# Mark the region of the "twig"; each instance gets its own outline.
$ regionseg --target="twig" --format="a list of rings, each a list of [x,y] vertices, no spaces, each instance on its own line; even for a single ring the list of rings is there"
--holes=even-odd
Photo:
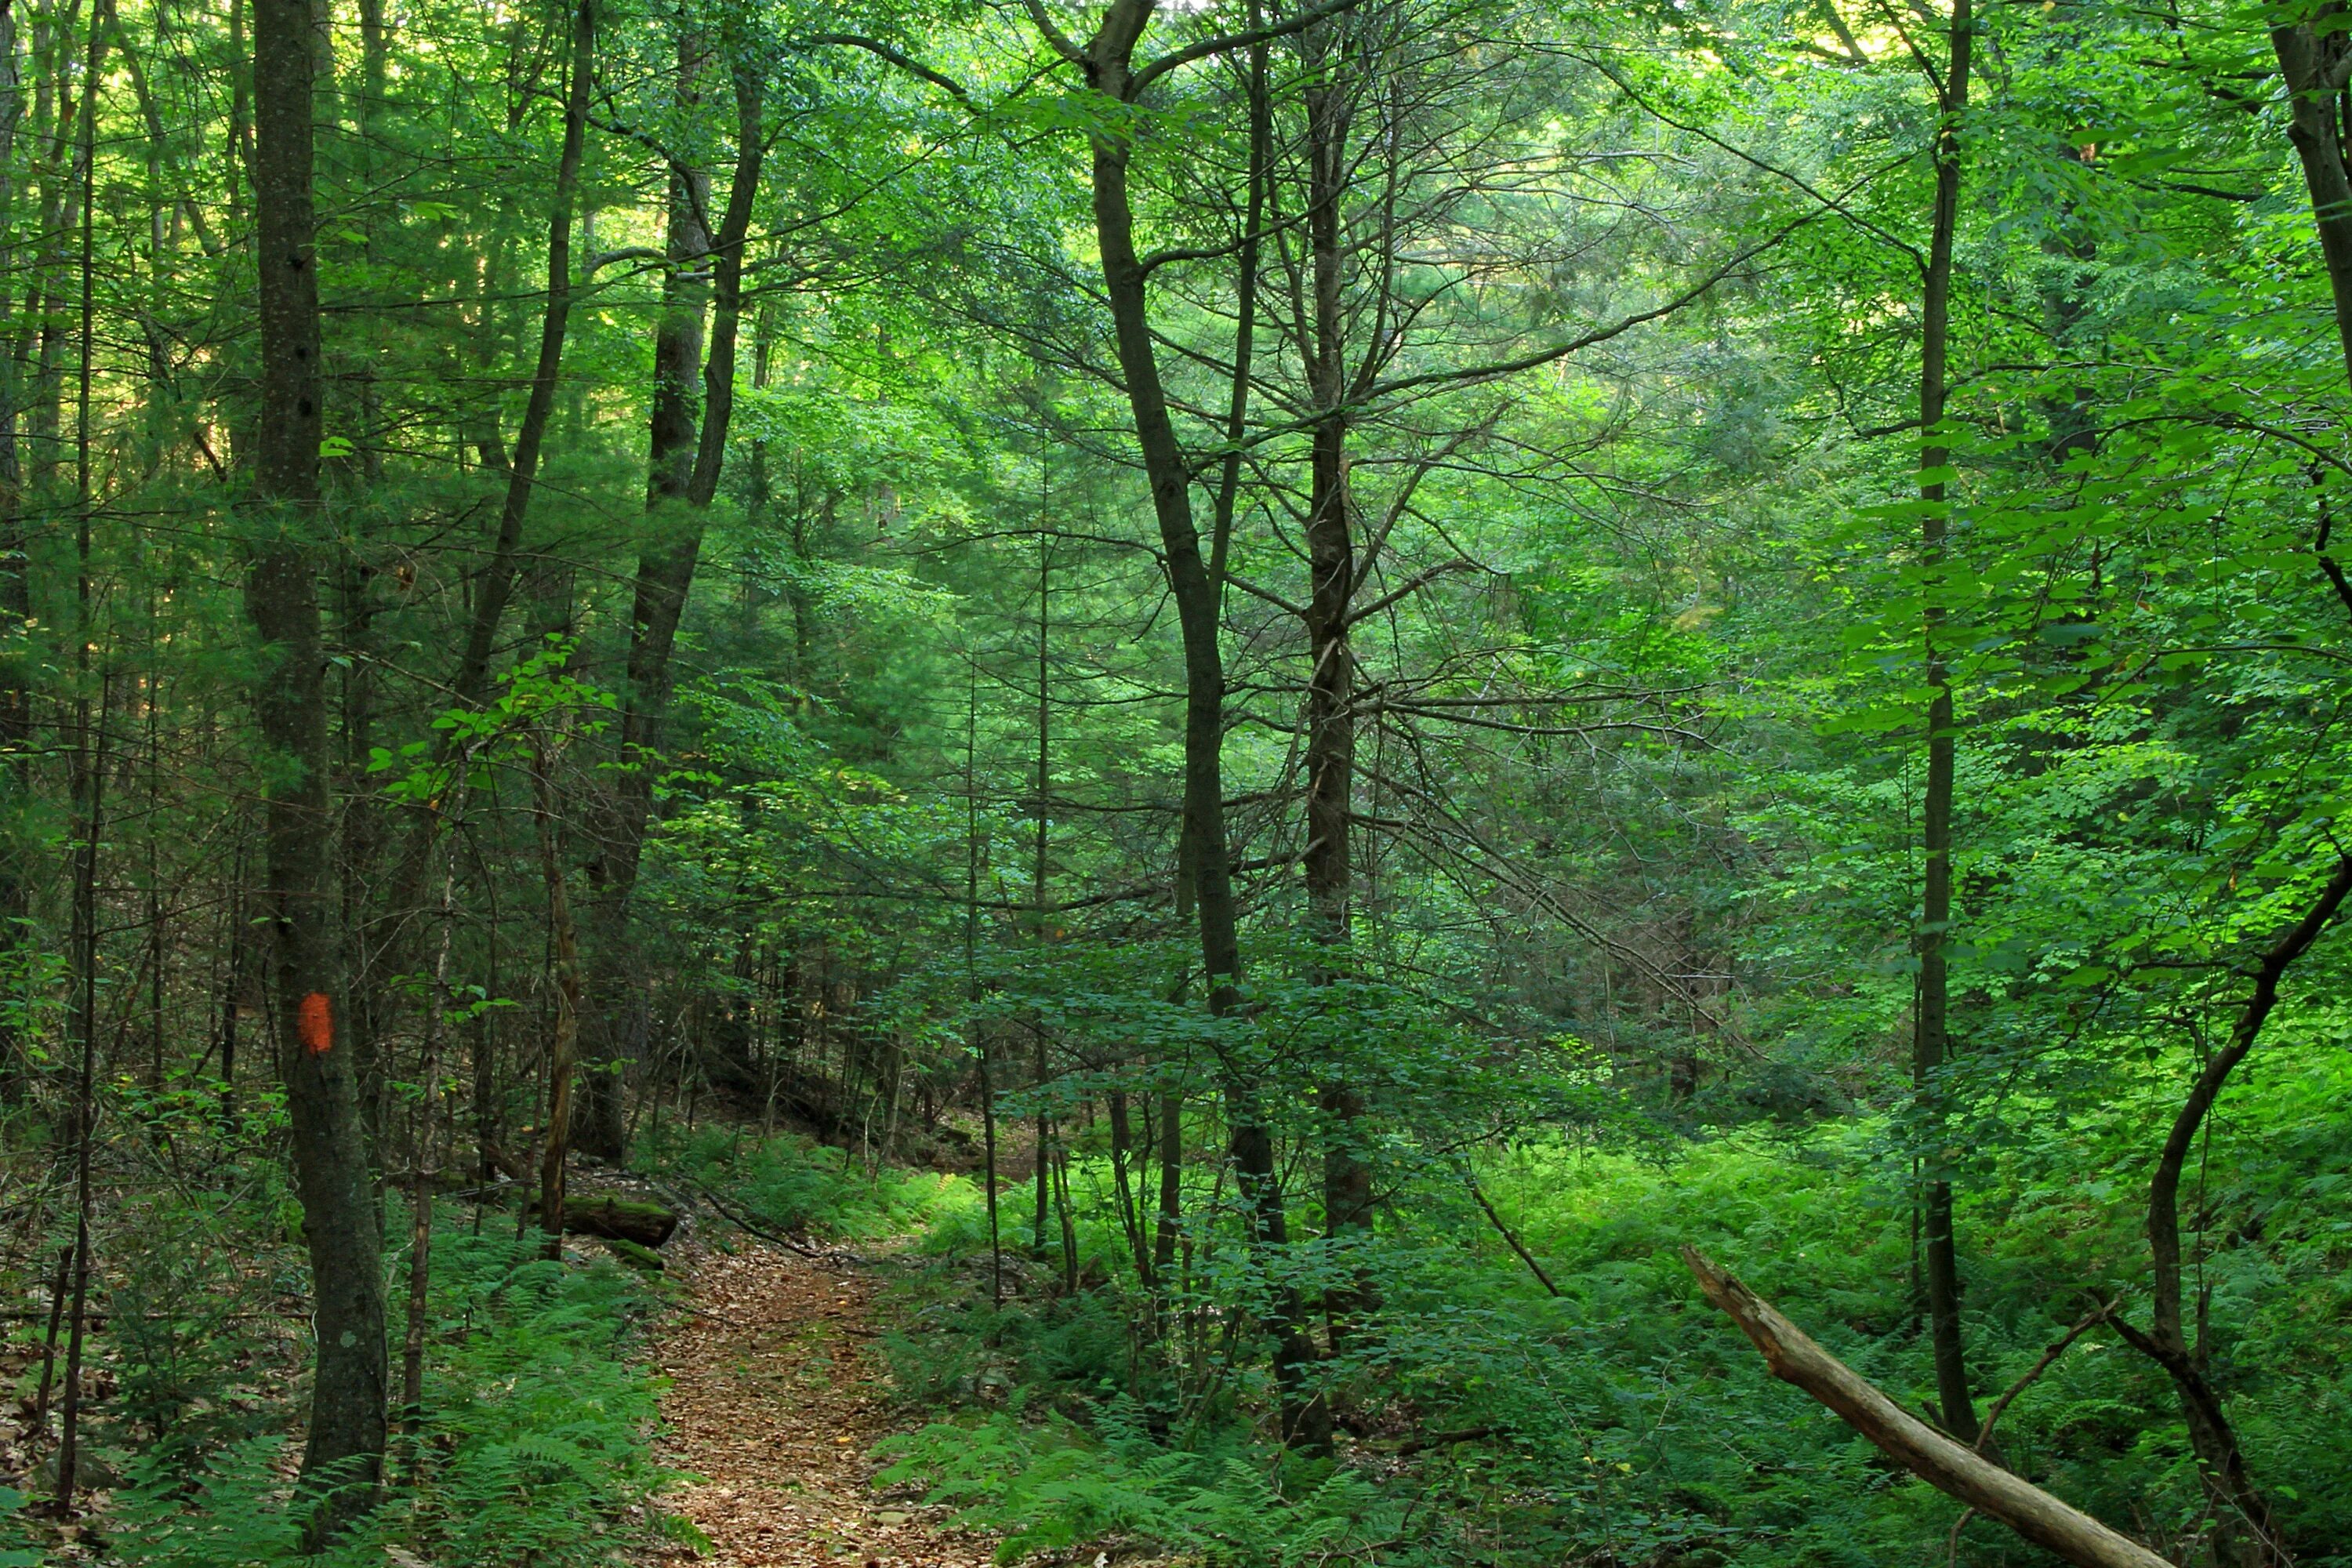
[[[697,1184],[692,1189],[711,1205],[720,1215],[751,1235],[782,1245],[804,1257],[815,1258],[823,1256],[821,1249],[781,1231],[766,1226],[731,1208],[707,1187]]]
[[[1494,1227],[1552,1297],[1559,1298],[1560,1291],[1530,1252],[1527,1249],[1486,1198],[1465,1163],[1462,1168],[1463,1177],[1469,1191]]]
[[[2096,1324],[2107,1321],[2112,1311],[2112,1306],[2104,1304],[2095,1308],[2072,1327],[2061,1339],[2048,1346],[2038,1362],[1992,1403],[1989,1409],[1974,1446],[1979,1453],[1986,1453],[1995,1425],[2014,1399],[2044,1373],[2082,1334]]]

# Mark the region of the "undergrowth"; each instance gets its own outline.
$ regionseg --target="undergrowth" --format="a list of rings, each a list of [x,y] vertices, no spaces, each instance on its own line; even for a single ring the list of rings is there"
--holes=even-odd
[[[1113,1399],[1087,1428],[1059,1417],[1033,1425],[1013,1411],[962,1423],[937,1423],[883,1443],[877,1452],[897,1461],[878,1478],[884,1484],[924,1481],[929,1500],[955,1506],[962,1521],[1000,1534],[999,1563],[1120,1539],[1150,1543],[1212,1568],[1289,1568],[1362,1559],[1401,1541],[1411,1511],[1405,1497],[1364,1475],[1326,1464],[1276,1462],[1230,1431],[1194,1448],[1172,1447],[1151,1436],[1133,1403]]]
[[[850,1240],[899,1235],[980,1201],[973,1187],[958,1178],[858,1162],[846,1152],[796,1134],[763,1139],[740,1127],[708,1126],[690,1132],[668,1130],[642,1142],[638,1154],[647,1167],[671,1179],[710,1191],[761,1226],[793,1234],[819,1234]]]
[[[446,1223],[436,1238],[431,1341],[424,1419],[415,1434],[396,1439],[386,1501],[322,1557],[304,1557],[288,1480],[296,1456],[280,1431],[244,1436],[198,1458],[152,1449],[134,1462],[118,1504],[112,1554],[140,1568],[257,1568],[300,1562],[317,1568],[382,1568],[391,1546],[425,1561],[488,1568],[553,1568],[613,1562],[625,1547],[691,1530],[663,1513],[658,1496],[670,1477],[649,1454],[656,1385],[632,1356],[635,1328],[656,1304],[651,1289],[627,1271],[603,1260],[583,1268],[545,1260],[537,1236],[516,1241],[509,1227],[486,1236]]]
[[[1031,1260],[1024,1230],[1009,1237],[1009,1299],[990,1306],[984,1226],[950,1214],[898,1297],[901,1328],[884,1342],[901,1394],[943,1416],[889,1444],[890,1479],[914,1483],[1006,1539],[1004,1557],[1127,1537],[1214,1565],[1591,1563],[1663,1568],[1813,1568],[1953,1559],[1980,1568],[2021,1568],[2042,1560],[2013,1537],[1899,1472],[1807,1397],[1771,1380],[1743,1338],[1697,1295],[1678,1250],[1692,1242],[1741,1275],[1853,1367],[1915,1408],[1933,1403],[1933,1364],[1913,1301],[1908,1215],[1888,1126],[1862,1119],[1798,1131],[1764,1129],[1640,1147],[1536,1142],[1483,1161],[1483,1192],[1550,1278],[1542,1286],[1461,1186],[1428,1174],[1388,1211],[1370,1261],[1381,1306],[1378,1328],[1316,1369],[1344,1428],[1339,1468],[1301,1463],[1271,1440],[1265,1343],[1209,1259],[1155,1320],[1116,1228],[1079,1226],[1075,1294],[1059,1258]],[[2352,1564],[2351,1458],[2352,1363],[2315,1325],[2352,1322],[2352,1224],[2336,1216],[2352,1159],[2339,1131],[2346,1065],[2315,1058],[2231,1105],[2201,1171],[2202,1263],[2214,1354],[2251,1458],[2314,1564]],[[1981,1401],[2021,1378],[2096,1298],[2145,1321],[2144,1134],[2160,1084],[2072,1117],[2016,1104],[2036,1134],[1978,1154],[1960,1215],[1969,1352]],[[2000,1422],[2003,1458],[2032,1480],[2187,1559],[2201,1552],[2204,1504],[2176,1399],[2165,1376],[2111,1331],[2092,1331],[2016,1397]],[[1330,1258],[1311,1241],[1289,1255],[1297,1279],[1313,1281]]]

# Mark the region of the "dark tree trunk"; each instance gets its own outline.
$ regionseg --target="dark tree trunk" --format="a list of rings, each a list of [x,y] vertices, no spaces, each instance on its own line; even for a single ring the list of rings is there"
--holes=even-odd
[[[97,1049],[97,973],[100,956],[98,881],[104,785],[109,771],[104,729],[108,716],[107,686],[101,676],[95,731],[89,691],[99,628],[94,623],[91,571],[92,526],[91,399],[94,342],[94,126],[100,54],[101,14],[94,4],[89,19],[88,56],[80,110],[81,139],[78,160],[81,181],[77,450],[76,742],[74,773],[73,913],[70,965],[74,1031],[79,1059],[73,1107],[76,1200],[73,1279],[55,1502],[59,1516],[70,1515],[76,1483],[88,1292],[91,1264],[91,1147],[95,1132],[95,1081]]]
[[[331,770],[318,575],[330,532],[321,515],[319,454],[323,425],[317,281],[312,251],[312,6],[309,0],[257,0],[255,16],[257,258],[261,369],[247,608],[265,649],[255,691],[267,792],[266,888],[280,1037],[278,1042],[315,1297],[316,1372],[301,1478],[314,1503],[309,1533],[320,1542],[373,1503],[386,1439],[387,1356],[378,1214],[371,1196],[352,1053],[341,1047],[341,948],[336,912]]]
[[[549,1104],[540,1172],[540,1215],[550,1258],[560,1258],[565,1215],[567,1147],[571,1131],[581,994],[576,933],[561,854],[550,760],[542,741],[533,740],[530,768],[541,864],[547,897],[556,1010],[548,1054]]]
[[[1310,442],[1309,502],[1306,524],[1310,582],[1305,618],[1310,660],[1306,707],[1306,840],[1301,858],[1313,936],[1324,951],[1317,978],[1328,984],[1351,968],[1352,802],[1357,719],[1353,707],[1354,658],[1350,637],[1357,573],[1357,550],[1348,473],[1347,354],[1341,204],[1350,175],[1349,143],[1351,102],[1344,54],[1345,19],[1322,23],[1301,35],[1308,183],[1305,226],[1309,253],[1312,312],[1307,345],[1309,394],[1318,416]],[[1361,1152],[1364,1096],[1341,1065],[1328,1075],[1318,1098],[1324,1121],[1324,1203],[1328,1235],[1341,1244],[1370,1226],[1371,1171]],[[1353,1320],[1370,1306],[1370,1289],[1353,1269],[1326,1291],[1325,1308],[1332,1347],[1344,1345]]]
[[[1135,1149],[1127,1092],[1112,1089],[1107,1096],[1115,1195],[1120,1222],[1138,1271],[1139,1282],[1148,1293],[1153,1285],[1150,1247],[1130,1173],[1130,1161]]]
[[[0,987],[19,987],[31,947],[26,925],[33,877],[32,843],[22,818],[29,802],[29,747],[32,736],[30,680],[23,641],[31,636],[30,583],[26,554],[22,457],[17,437],[20,363],[13,341],[0,341]],[[16,321],[17,258],[13,241],[16,196],[15,142],[23,107],[15,11],[0,12],[0,320]],[[16,1098],[27,1076],[13,1005],[0,1006],[0,1105]]]
[[[2352,165],[2347,165],[2344,127],[2337,116],[2337,100],[2352,73],[2352,43],[2339,25],[2323,31],[2313,19],[2288,19],[2284,12],[2270,34],[2290,100],[2288,136],[2300,163],[2311,199],[2347,377],[2352,380]]]
[[[1181,1098],[1172,1086],[1161,1094],[1159,1106],[1160,1170],[1159,1211],[1152,1254],[1154,1274],[1164,1289],[1171,1279],[1181,1223],[1181,1184],[1183,1165]]]
[[[1912,1066],[1927,1147],[1919,1201],[1922,1210],[1926,1297],[1941,1415],[1947,1429],[1972,1443],[1979,1430],[1968,1378],[1961,1322],[1951,1185],[1945,1171],[1944,1101],[1937,1079],[1949,1053],[1948,936],[1952,915],[1952,818],[1956,747],[1954,700],[1943,640],[1944,610],[1937,601],[1949,536],[1947,489],[1939,475],[1950,458],[1941,429],[1946,406],[1952,264],[1961,174],[1958,122],[1967,107],[1973,24],[1969,0],[1956,0],[1949,28],[1949,60],[1939,98],[1941,122],[1936,145],[1935,208],[1924,293],[1920,416],[1922,430],[1922,556],[1929,576],[1924,636],[1930,700],[1927,720],[1927,773],[1924,803],[1922,916],[1916,940],[1918,986]]]
[[[525,529],[546,432],[558,388],[572,293],[571,235],[593,72],[596,17],[593,0],[581,0],[573,11],[562,138],[548,224],[547,297],[530,391],[506,470],[506,486],[489,561],[476,581],[471,613],[448,694],[455,707],[478,708],[488,690],[490,668],[500,628],[522,568]],[[428,807],[415,823],[394,877],[389,913],[393,929],[380,966],[386,974],[406,973],[408,945],[403,939],[427,883],[446,814]],[[456,753],[457,737],[445,731],[438,758],[445,765]]]
[[[638,561],[621,734],[624,764],[597,871],[595,989],[588,1042],[593,1063],[577,1135],[583,1151],[616,1161],[626,1152],[623,1073],[635,1052],[635,984],[625,962],[631,903],[651,816],[656,753],[673,679],[670,656],[700,554],[708,510],[720,480],[733,405],[744,255],[764,154],[763,82],[758,63],[738,47],[733,67],[738,148],[729,199],[717,237],[707,235],[698,216],[708,208],[708,177],[673,170],[667,248],[678,268],[665,284],[665,306],[656,341],[656,387],[650,420],[647,504],[655,536]],[[679,275],[707,258],[711,266],[709,348],[703,353],[705,288]],[[681,42],[678,71],[688,81],[698,68],[698,43]],[[698,361],[704,384],[699,433],[692,384]]]
[[[1223,818],[1222,761],[1224,677],[1219,637],[1220,589],[1202,553],[1191,499],[1192,471],[1172,423],[1150,318],[1149,275],[1135,244],[1129,145],[1114,130],[1099,130],[1092,138],[1092,207],[1116,353],[1147,478],[1182,643],[1185,677],[1182,855],[1190,872],[1211,1008],[1222,1016],[1236,1005],[1241,968],[1236,908]],[[1235,1077],[1228,1084],[1232,1157],[1257,1251],[1276,1258],[1288,1247],[1287,1225],[1274,1145],[1254,1084]],[[1329,1447],[1328,1415],[1307,1387],[1315,1349],[1302,1330],[1296,1287],[1276,1282],[1270,1314],[1285,1438],[1313,1450]],[[1139,97],[1132,56],[1153,11],[1152,0],[1115,0],[1079,57],[1091,88],[1122,108]]]
[[[2200,1468],[2216,1507],[2216,1555],[2248,1568],[2274,1568],[2290,1561],[2263,1494],[2256,1488],[2212,1377],[2202,1332],[2190,1336],[2185,1302],[2179,1198],[2180,1182],[2207,1118],[2236,1068],[2250,1055],[2278,1001],[2284,976],[2330,926],[2352,891],[2352,858],[2341,858],[2301,919],[2276,938],[2255,969],[2253,987],[2235,1019],[2228,1043],[2205,1063],[2170,1127],[2151,1180],[2146,1227],[2153,1268],[2152,1327],[2144,1334],[2116,1320],[2128,1340],[2160,1366],[2174,1383]]]

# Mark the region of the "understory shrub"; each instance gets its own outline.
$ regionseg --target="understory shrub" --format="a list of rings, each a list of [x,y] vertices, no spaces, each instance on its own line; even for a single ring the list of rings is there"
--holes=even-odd
[[[1212,1568],[1281,1568],[1369,1562],[1401,1541],[1409,1508],[1406,1499],[1367,1476],[1333,1466],[1278,1460],[1238,1439],[1210,1441],[1188,1448],[1168,1447],[1147,1434],[1131,1403],[1115,1399],[1098,1414],[1089,1431],[1061,1418],[1028,1426],[1013,1411],[969,1423],[937,1423],[879,1445],[877,1452],[896,1461],[879,1478],[884,1484],[919,1482],[930,1502],[955,1506],[959,1521],[1001,1534],[998,1563],[1123,1538],[1150,1542]]]
[[[882,1166],[868,1170],[843,1150],[792,1134],[763,1139],[742,1129],[711,1125],[690,1133],[668,1129],[639,1151],[646,1165],[667,1175],[710,1191],[762,1226],[791,1233],[816,1233],[854,1240],[898,1235],[943,1213],[976,1205],[979,1196],[967,1182],[941,1174]]]
[[[583,1268],[544,1259],[539,1237],[478,1236],[447,1224],[436,1234],[425,1419],[415,1437],[395,1439],[392,1485],[382,1506],[321,1559],[303,1558],[289,1487],[296,1446],[280,1433],[251,1436],[226,1446],[195,1468],[155,1452],[142,1456],[122,1497],[115,1549],[121,1561],[145,1568],[258,1568],[300,1561],[324,1568],[382,1568],[391,1546],[425,1561],[486,1568],[559,1568],[617,1561],[626,1548],[689,1528],[662,1513],[658,1496],[670,1476],[653,1459],[647,1441],[656,1415],[654,1379],[632,1359],[634,1327],[655,1304],[648,1287],[629,1272],[602,1259]]]

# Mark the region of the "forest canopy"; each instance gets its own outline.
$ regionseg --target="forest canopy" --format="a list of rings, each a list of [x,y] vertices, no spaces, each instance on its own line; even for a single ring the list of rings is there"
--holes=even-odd
[[[2352,475],[2352,14],[2331,0],[1685,0],[1618,7],[1463,0],[0,0],[0,1562],[587,1563],[696,1545],[650,1373],[692,1249],[888,1241],[885,1475],[1023,1553],[1118,1552],[1216,1564],[2352,1563],[2352,1141],[2346,1132],[2351,586],[2334,531]]]

